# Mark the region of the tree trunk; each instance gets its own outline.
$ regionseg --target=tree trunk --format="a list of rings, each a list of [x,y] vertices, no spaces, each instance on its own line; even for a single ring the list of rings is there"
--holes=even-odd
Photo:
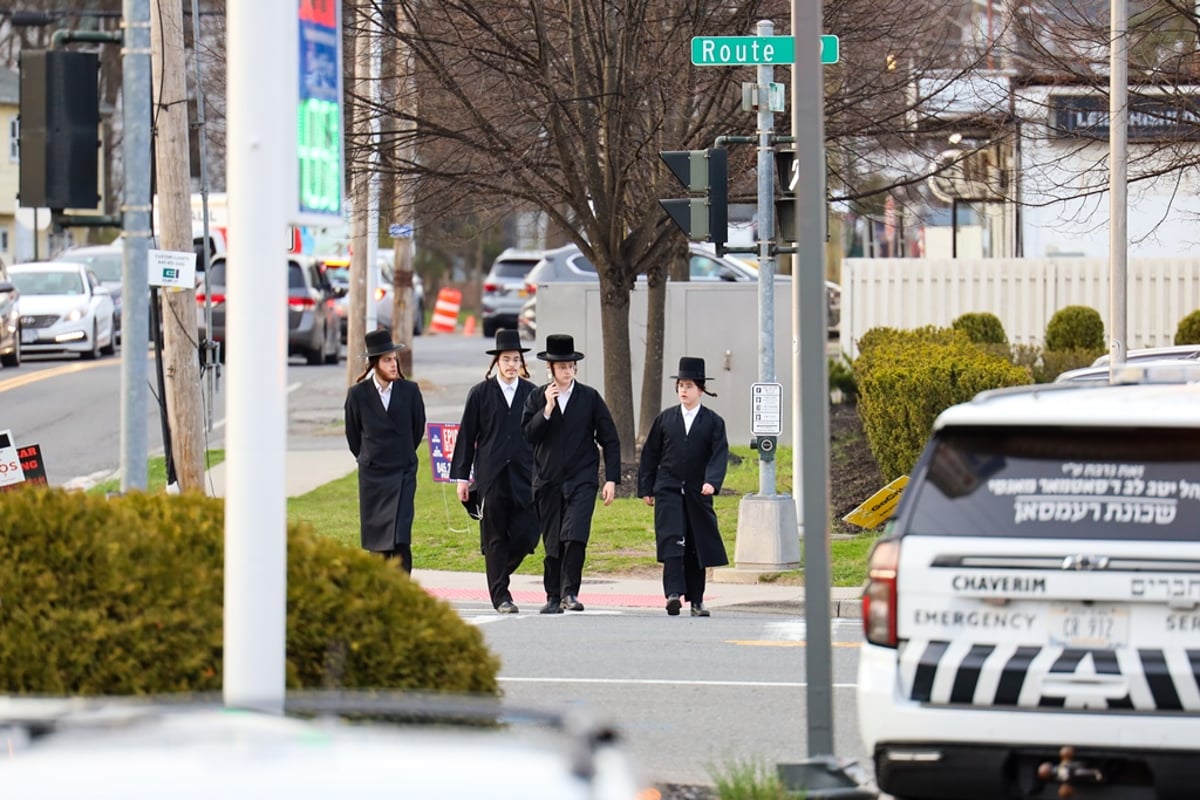
[[[394,239],[393,303],[393,339],[407,346],[399,355],[401,368],[406,376],[413,376],[413,334],[415,309],[413,289],[413,237],[415,233],[415,212],[413,203],[411,178],[401,175],[394,181],[395,209],[393,220],[413,227],[412,234]],[[401,164],[412,164],[416,159],[412,139],[414,131],[412,123],[403,119],[403,114],[407,112],[415,116],[416,109],[406,107],[417,103],[417,95],[412,72],[413,68],[410,51],[401,37],[390,38],[395,47],[394,60],[397,89],[397,109],[401,117],[396,123],[398,134],[394,139],[396,161]],[[406,30],[407,21],[402,13],[395,13],[395,21],[400,30]]]
[[[630,371],[631,357],[628,332],[630,303],[628,291],[611,289],[602,275],[601,280],[601,292],[604,298],[602,303],[601,326],[604,351],[603,366],[605,377],[603,395],[613,417],[620,440],[622,462],[632,462],[636,455],[632,393],[632,383]]]
[[[156,165],[160,218],[159,245],[162,250],[192,253],[188,110],[185,75],[182,5],[153,3],[151,7],[151,33],[154,103],[156,126]],[[203,411],[197,347],[197,314],[194,288],[167,291],[163,294],[164,372],[168,417],[170,423],[172,451],[178,484],[181,491],[204,491],[205,442],[203,434]],[[125,346],[136,347],[142,343],[127,341]],[[130,297],[128,302],[143,302],[138,298]]]
[[[646,337],[637,440],[639,446],[643,443],[646,435],[662,407],[662,388],[665,334],[666,281],[668,268],[662,261],[656,260],[647,271],[648,296],[647,301]]]

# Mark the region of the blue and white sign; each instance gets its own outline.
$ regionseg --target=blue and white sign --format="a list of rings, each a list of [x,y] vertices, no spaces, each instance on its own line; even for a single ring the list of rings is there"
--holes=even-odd
[[[194,251],[184,252],[155,250],[148,250],[149,285],[153,286],[191,289],[195,289],[196,255]]]

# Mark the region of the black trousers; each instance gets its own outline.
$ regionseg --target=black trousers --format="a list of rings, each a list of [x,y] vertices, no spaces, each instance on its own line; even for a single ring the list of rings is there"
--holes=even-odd
[[[535,547],[538,539],[537,514],[531,505],[520,505],[515,503],[507,473],[490,485],[483,498],[483,514],[480,522],[481,536],[489,593],[494,608],[506,601],[511,601],[510,577]]]
[[[582,580],[582,570],[585,558],[586,544],[582,542],[572,541],[559,542],[559,557],[544,556],[543,577],[544,588],[548,598],[561,598],[568,595],[578,596]]]
[[[702,603],[706,585],[706,570],[701,563],[695,546],[695,542],[689,524],[685,531],[684,553],[682,556],[668,557],[663,560],[663,579],[664,595],[669,596],[673,594],[683,596],[692,604]]]
[[[390,561],[398,558],[404,571],[411,575],[413,566],[411,549],[411,545],[406,543],[395,543],[395,549],[386,551],[375,551],[385,559],[385,561]]]

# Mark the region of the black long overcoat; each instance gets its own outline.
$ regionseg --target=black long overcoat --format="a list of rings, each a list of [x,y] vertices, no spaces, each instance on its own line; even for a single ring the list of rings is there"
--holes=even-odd
[[[619,437],[609,409],[597,390],[575,381],[564,415],[556,403],[548,420],[544,415],[546,385],[535,388],[526,401],[523,424],[524,434],[534,447],[533,491],[539,510],[539,521],[547,554],[556,558],[560,541],[588,542],[590,534],[590,523],[598,488],[599,456],[603,451],[605,480],[619,483],[621,475]],[[566,509],[561,517],[543,514],[542,496],[550,492],[561,493]]]
[[[684,555],[682,542],[686,528],[690,527],[700,561],[706,567],[729,564],[713,505],[713,497],[700,494],[703,483],[710,483],[718,494],[725,478],[728,460],[728,445],[724,420],[720,415],[702,405],[693,421],[690,432],[685,429],[681,405],[662,411],[654,422],[643,446],[639,467],[638,497],[653,496],[655,501],[654,514],[658,561]]]
[[[533,448],[523,435],[522,425],[525,403],[536,389],[533,383],[519,378],[511,408],[507,404],[501,387],[494,377],[474,385],[468,393],[455,445],[449,474],[452,480],[469,480],[474,466],[474,484],[480,498],[486,497],[497,479],[507,477],[514,504],[526,509],[534,503],[532,482],[533,462]],[[524,552],[533,552],[537,544],[536,527],[532,532],[532,540],[518,543]]]
[[[358,463],[360,534],[362,548],[373,551],[390,551],[398,543],[410,544],[418,461],[416,449],[424,434],[426,415],[422,396],[416,383],[405,379],[394,381],[389,406],[385,410],[370,372],[366,378],[348,389],[345,405],[345,433],[348,444]]]

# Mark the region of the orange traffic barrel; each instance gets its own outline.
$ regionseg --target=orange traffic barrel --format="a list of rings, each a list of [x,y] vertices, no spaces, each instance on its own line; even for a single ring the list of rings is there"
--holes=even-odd
[[[441,288],[438,294],[429,329],[434,332],[447,333],[453,333],[456,329],[462,294],[460,290],[451,287]]]

